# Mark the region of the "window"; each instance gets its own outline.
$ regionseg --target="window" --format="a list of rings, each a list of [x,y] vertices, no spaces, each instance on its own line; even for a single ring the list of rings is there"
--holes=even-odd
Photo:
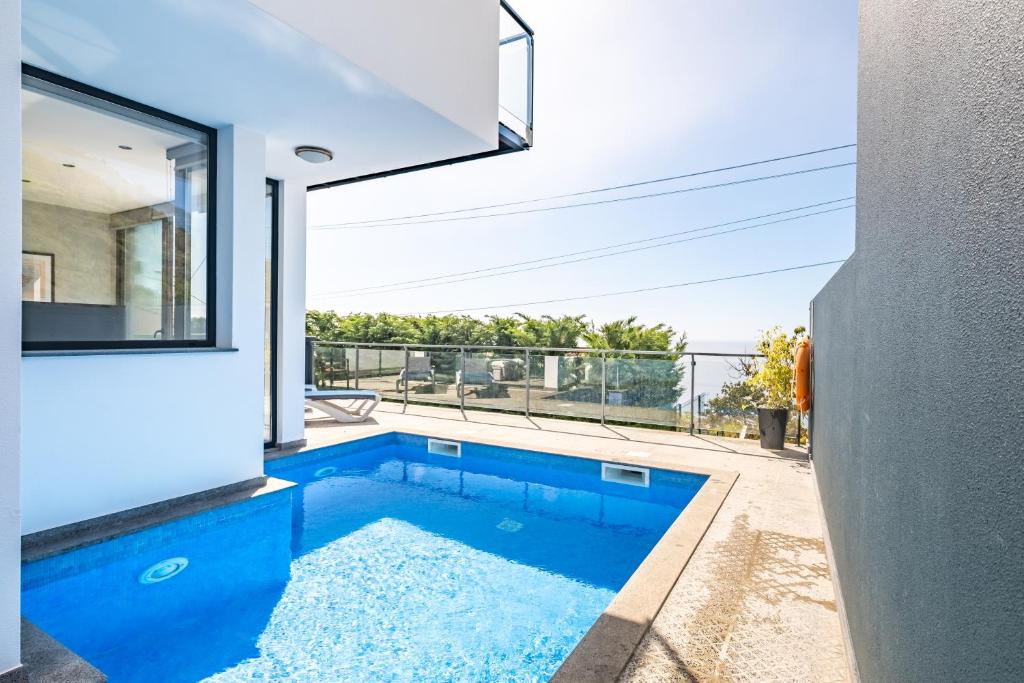
[[[27,66],[23,68],[22,112],[23,122],[23,344],[26,349],[81,349],[212,346],[214,342],[214,233],[213,206],[216,131]]]

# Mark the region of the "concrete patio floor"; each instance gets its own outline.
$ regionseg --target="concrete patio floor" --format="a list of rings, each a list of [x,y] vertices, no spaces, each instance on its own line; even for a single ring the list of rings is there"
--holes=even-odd
[[[804,450],[764,451],[754,442],[645,429],[475,411],[460,412],[449,408],[410,406],[403,415],[401,404],[383,403],[365,424],[345,425],[307,413],[306,435],[310,449],[387,431],[409,430],[454,439],[483,440],[537,450],[587,451],[611,459],[657,467],[660,462],[739,472],[740,476],[682,574],[620,680],[631,682],[664,681],[841,681],[850,680],[810,465]]]

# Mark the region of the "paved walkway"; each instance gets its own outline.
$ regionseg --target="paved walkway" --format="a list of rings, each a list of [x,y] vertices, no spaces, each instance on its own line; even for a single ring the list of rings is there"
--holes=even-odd
[[[413,429],[450,438],[472,440],[475,435],[535,449],[586,449],[610,458],[647,459],[654,465],[663,458],[700,467],[738,471],[739,478],[621,679],[630,683],[654,681],[845,681],[849,678],[809,463],[803,450],[787,450],[781,453],[761,450],[755,442],[570,421],[468,411],[465,420],[456,409],[410,406],[404,415],[400,405],[384,403],[366,424],[345,426],[318,418],[307,420],[307,438],[312,448],[383,431]]]

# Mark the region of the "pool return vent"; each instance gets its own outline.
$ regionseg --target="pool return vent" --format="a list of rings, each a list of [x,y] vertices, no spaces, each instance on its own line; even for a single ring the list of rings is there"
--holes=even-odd
[[[447,441],[438,439],[428,438],[427,448],[428,452],[432,454],[453,457],[461,457],[461,442]]]
[[[605,481],[641,487],[649,487],[650,477],[650,471],[646,468],[610,463],[602,462],[601,473],[602,480]]]

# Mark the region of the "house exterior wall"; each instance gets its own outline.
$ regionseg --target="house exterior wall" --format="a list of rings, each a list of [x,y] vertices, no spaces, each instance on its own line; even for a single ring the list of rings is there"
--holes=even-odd
[[[21,331],[21,219],[20,0],[8,0],[0,4],[0,246],[0,351],[0,677],[20,664],[20,498],[19,491]]]
[[[257,133],[227,126],[218,133],[217,273],[219,281],[217,330],[219,346],[236,350],[169,353],[33,356],[22,359],[22,465],[23,533],[29,533],[256,477],[262,474],[263,317],[265,154],[265,138]]]
[[[1019,3],[892,0],[861,0],[858,129],[857,234],[855,254],[813,301],[814,376],[813,459],[856,662],[863,681],[1024,680],[1022,581],[1024,572],[1024,290],[1024,51],[1019,50],[1024,21]]]

